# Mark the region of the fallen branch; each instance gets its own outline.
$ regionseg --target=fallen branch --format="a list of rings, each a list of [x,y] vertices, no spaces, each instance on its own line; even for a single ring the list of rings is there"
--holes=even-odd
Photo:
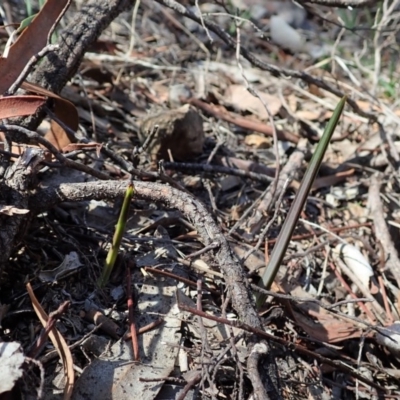
[[[398,286],[400,289],[400,261],[398,253],[395,247],[385,220],[383,205],[380,197],[381,183],[381,178],[375,174],[371,179],[368,197],[368,203],[374,223],[376,237],[381,243],[386,255],[386,266],[390,271]]]
[[[262,330],[261,321],[255,309],[249,285],[244,272],[239,262],[233,253],[226,239],[202,203],[189,194],[156,182],[133,182],[135,189],[135,198],[163,204],[168,208],[178,209],[193,223],[204,245],[209,248],[209,253],[221,268],[228,290],[228,295],[232,300],[232,304],[240,319],[243,323],[256,329]],[[80,201],[94,199],[114,199],[124,195],[126,188],[126,182],[104,181],[99,182],[68,184],[61,184],[56,187],[51,187],[39,190],[30,198],[29,207],[36,212],[40,212],[64,201]],[[268,374],[261,377],[263,381],[267,380],[271,395],[271,399],[279,399],[278,378],[276,364],[268,351],[263,363],[268,366]],[[249,375],[253,383],[259,378]],[[265,345],[269,349],[267,341]]]
[[[135,193],[136,198],[152,202],[161,203],[168,208],[177,209],[183,213],[195,226],[202,241],[205,246],[216,243],[216,247],[210,247],[210,252],[222,270],[228,289],[231,293],[233,306],[242,322],[254,327],[261,327],[261,322],[253,306],[250,289],[244,272],[236,257],[231,250],[227,241],[202,203],[190,195],[168,186],[156,183],[134,181]],[[124,195],[126,188],[126,182],[104,181],[99,182],[68,184],[61,184],[56,187],[51,187],[39,190],[31,198],[29,204],[30,209],[39,212],[46,210],[64,201],[80,201],[92,199],[114,199]]]

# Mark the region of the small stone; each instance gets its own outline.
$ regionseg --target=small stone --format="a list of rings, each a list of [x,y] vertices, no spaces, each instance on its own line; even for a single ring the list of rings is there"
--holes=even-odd
[[[165,111],[150,116],[144,119],[140,124],[140,138],[143,144],[147,137],[155,130],[155,134],[146,150],[149,152],[153,160],[158,160],[162,159],[169,160],[168,149],[171,153],[173,158],[177,160],[187,160],[202,153],[205,138],[203,128],[203,122],[201,117],[195,109],[194,109],[187,104],[177,109]]]

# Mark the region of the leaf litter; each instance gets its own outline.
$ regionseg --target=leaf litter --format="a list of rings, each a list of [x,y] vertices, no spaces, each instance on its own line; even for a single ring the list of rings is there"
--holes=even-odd
[[[60,134],[72,154],[82,163],[106,172],[114,179],[126,179],[133,173],[115,159],[106,159],[98,146],[106,146],[138,168],[141,179],[157,179],[187,190],[205,203],[243,264],[250,283],[257,283],[315,145],[337,101],[328,91],[261,72],[242,58],[237,62],[235,52],[225,48],[217,62],[209,59],[208,32],[195,24],[197,31],[187,30],[186,20],[150,0],[139,7],[134,33],[131,29],[132,13],[125,13],[99,38],[67,87],[69,102],[79,115],[82,128],[90,142],[81,146],[68,140],[64,129]],[[135,199],[118,265],[108,287],[101,293],[95,284],[112,234],[114,203],[63,203],[35,217],[10,262],[0,301],[11,305],[2,322],[3,340],[21,342],[26,352],[32,344],[29,324],[40,330],[22,282],[31,281],[43,307],[50,313],[66,300],[72,300],[69,310],[57,321],[57,333],[71,349],[72,357],[61,356],[67,378],[76,377],[73,398],[178,398],[186,388],[192,398],[241,398],[249,396],[252,389],[244,370],[249,348],[242,329],[208,322],[178,309],[178,301],[216,316],[237,317],[227,301],[219,266],[203,249],[193,223],[174,211],[158,210],[158,205]],[[269,301],[261,311],[265,329],[273,335],[347,365],[395,396],[400,392],[392,373],[400,366],[397,356],[399,287],[393,262],[398,251],[398,179],[397,168],[399,147],[397,97],[387,97],[388,86],[373,86],[373,76],[390,77],[388,63],[382,63],[382,71],[371,69],[368,57],[345,50],[359,47],[359,38],[347,30],[334,51],[346,64],[328,57],[324,66],[300,49],[292,49],[293,55],[258,37],[250,25],[240,26],[242,45],[256,52],[266,62],[319,76],[343,89],[349,90],[361,109],[379,116],[381,127],[348,108],[324,162],[292,241]],[[280,344],[275,351],[284,398],[377,398],[382,391],[362,382],[350,374]],[[271,194],[270,208],[259,207],[265,198],[266,183],[241,176],[230,180],[229,167],[274,178],[277,166],[270,116],[274,122],[281,146],[278,156],[281,167],[288,164],[302,137],[308,138],[299,166],[287,170],[290,181],[283,193]],[[179,108],[190,104],[196,115],[182,129],[201,124],[201,145],[188,134],[169,142],[160,153],[157,145],[135,153],[143,144],[161,115],[166,125],[175,123]],[[139,330],[161,319],[162,324],[139,336],[140,363],[132,362],[131,343],[123,340],[127,329],[127,308],[123,297],[110,295],[114,288],[125,287],[125,270],[128,264],[132,275],[136,307],[135,322]],[[363,291],[334,254],[341,238],[370,266],[367,279],[348,265],[355,278],[360,278]],[[119,340],[102,330],[95,320],[83,316],[89,298],[92,309],[114,322]],[[55,386],[50,379],[58,361],[44,357],[54,349],[48,346],[40,355],[46,374],[45,398],[51,398]],[[311,17],[308,30],[330,43],[337,37],[333,26]],[[63,277],[56,268],[71,254],[76,254],[80,264]],[[55,177],[65,179],[50,168],[41,174],[41,186],[49,185]],[[82,340],[98,336],[110,342],[97,340],[97,352],[86,351]],[[377,191],[371,191],[371,176],[379,174],[381,203],[377,203]],[[259,249],[255,248],[262,227],[275,217]],[[239,28],[227,17],[219,21],[236,36]],[[172,278],[145,271],[147,266],[174,274]],[[192,267],[197,261],[216,274],[210,276]],[[262,210],[262,223],[248,227],[257,210]],[[247,92],[245,78],[259,92],[261,100]],[[70,171],[74,182],[89,179],[83,172]],[[153,120],[152,129],[142,130],[139,123],[142,119]],[[282,12],[266,10],[258,22],[268,24],[270,14]],[[212,13],[225,11],[215,4],[204,18],[213,19]],[[173,168],[173,161],[196,164],[190,167]],[[78,120],[70,115],[66,120],[75,131]],[[17,309],[28,310],[27,319],[18,318]],[[380,48],[384,60],[390,56],[389,48]],[[200,292],[185,282],[196,283],[201,278]],[[73,382],[57,386],[69,393]],[[44,283],[39,279],[51,271],[51,279]],[[355,82],[375,91],[374,97]],[[224,172],[211,168],[224,164]],[[362,12],[357,22],[366,23]],[[161,157],[169,163],[157,165]],[[95,207],[94,221],[88,220]],[[366,42],[373,43],[372,33]]]

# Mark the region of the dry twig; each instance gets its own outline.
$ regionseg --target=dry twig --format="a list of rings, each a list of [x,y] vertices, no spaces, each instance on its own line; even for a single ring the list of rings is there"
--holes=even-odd
[[[387,257],[386,266],[390,271],[398,286],[400,289],[400,260],[387,226],[385,219],[385,215],[382,202],[380,197],[381,181],[381,177],[378,175],[372,175],[369,190],[369,196],[368,203],[374,223],[376,237],[381,243]]]

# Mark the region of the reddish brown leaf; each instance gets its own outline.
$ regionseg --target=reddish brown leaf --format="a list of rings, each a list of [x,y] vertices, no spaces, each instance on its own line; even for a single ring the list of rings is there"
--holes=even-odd
[[[352,321],[341,318],[338,318],[321,308],[317,307],[320,310],[312,310],[308,307],[302,304],[301,307],[303,312],[308,312],[306,313],[299,313],[293,310],[292,313],[297,325],[299,326],[313,338],[326,343],[334,343],[353,338],[358,338],[365,335],[365,331]]]
[[[303,329],[311,338],[328,343],[337,343],[347,339],[356,338],[363,336],[370,337],[364,330],[364,326],[343,316],[336,315],[313,302],[300,302],[294,305],[289,300],[280,300],[285,306],[288,312],[292,317],[297,325]],[[294,296],[304,298],[309,297],[312,301],[312,297],[299,286],[292,285],[283,280],[280,282],[274,282],[272,286],[272,290],[283,293],[290,293]]]
[[[76,131],[78,127],[79,117],[75,106],[69,101],[43,88],[38,85],[26,82],[23,82],[21,86],[25,90],[43,95],[52,98],[54,102],[54,112],[57,117],[73,131]],[[60,151],[75,140],[74,136],[64,129],[56,122],[52,120],[50,130],[46,133],[45,138],[56,147]]]
[[[0,57],[0,94],[5,93],[16,80],[31,58],[42,50],[47,45],[49,36],[72,0],[47,0],[37,16],[33,19],[31,23],[21,34],[15,42],[10,48],[9,53],[7,58]]]
[[[28,95],[17,95],[19,96],[0,97],[0,119],[16,117],[30,115],[36,113],[37,109],[43,105],[47,99],[42,96]]]

